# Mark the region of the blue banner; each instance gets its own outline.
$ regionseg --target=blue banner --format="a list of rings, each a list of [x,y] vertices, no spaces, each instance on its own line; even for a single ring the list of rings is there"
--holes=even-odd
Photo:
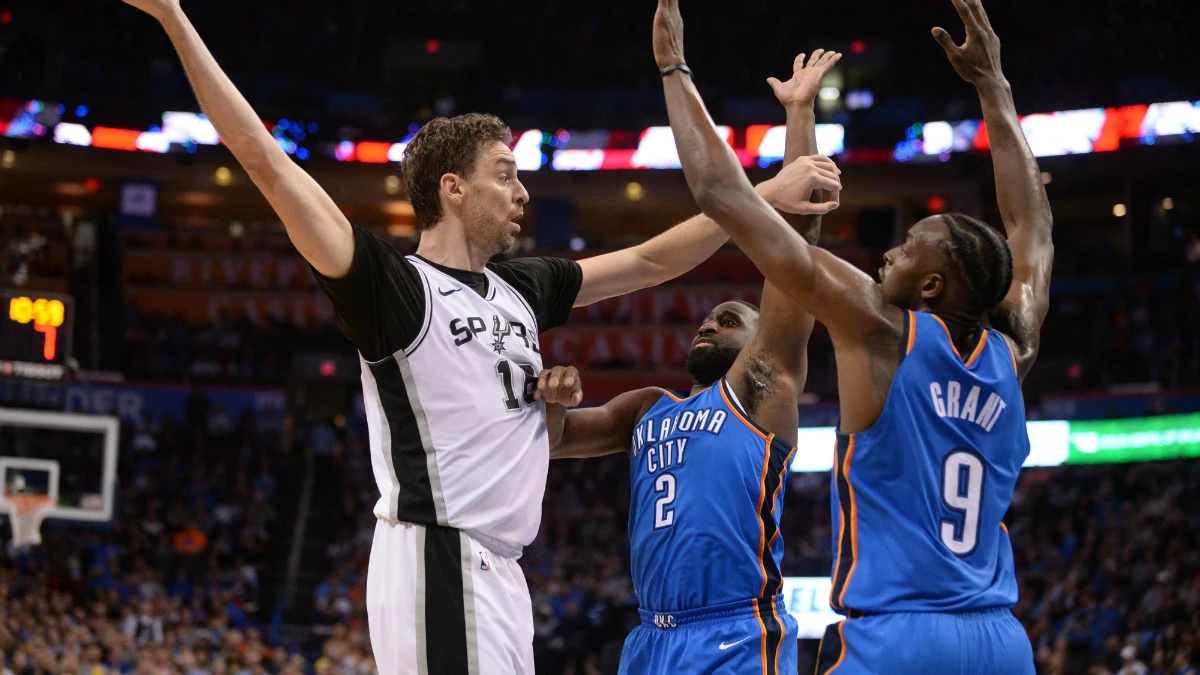
[[[136,423],[148,414],[158,418],[173,417],[182,420],[191,396],[206,396],[210,407],[221,406],[233,419],[248,410],[257,414],[283,411],[287,402],[283,389],[254,388],[189,387],[181,385],[83,384],[45,383],[6,379],[0,381],[0,406],[27,407],[96,414],[116,415],[126,422]]]

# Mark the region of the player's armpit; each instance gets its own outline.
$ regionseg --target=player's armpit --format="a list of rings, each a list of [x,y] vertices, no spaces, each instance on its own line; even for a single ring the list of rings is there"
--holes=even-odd
[[[807,378],[807,347],[814,325],[813,317],[789,299],[768,281],[764,286],[758,325],[754,333],[728,372],[727,381],[743,406],[756,423],[789,444],[795,442],[798,419],[797,403]]]
[[[1023,379],[1035,363],[1040,347],[1040,330],[1048,309],[1049,272],[1045,274],[1045,281],[1030,277],[1031,273],[1014,270],[1014,280],[1009,292],[999,306],[987,315],[990,325],[1012,339],[1019,378]]]
[[[560,420],[548,415],[548,424],[558,423],[559,428],[550,427],[551,445],[551,459],[596,457],[628,451],[636,424],[663,394],[663,390],[658,388],[646,388],[621,394],[604,405],[594,408],[563,410]]]

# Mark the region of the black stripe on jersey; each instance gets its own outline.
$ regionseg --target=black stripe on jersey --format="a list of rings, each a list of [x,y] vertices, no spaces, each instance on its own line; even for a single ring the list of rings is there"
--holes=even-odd
[[[468,648],[466,624],[461,541],[460,531],[451,528],[431,526],[426,528],[424,559],[424,617],[426,636],[426,659],[428,675],[469,675]],[[402,570],[394,570],[390,573],[402,573]]]
[[[836,482],[840,520],[841,524],[838,545],[838,558],[836,562],[831,592],[831,608],[842,612],[845,608],[840,600],[855,561],[854,538],[853,534],[854,516],[845,463],[850,445],[850,435],[838,434],[834,469]]]
[[[841,621],[828,626],[819,645],[814,675],[824,675],[828,673],[842,661],[844,646],[841,629]]]
[[[758,598],[755,601],[762,624],[765,629],[764,661],[764,672],[770,675],[779,675],[779,665],[778,660],[780,648],[784,637],[785,629],[776,610],[776,601],[774,597]]]
[[[762,522],[762,547],[759,553],[763,571],[765,575],[764,583],[760,593],[761,596],[774,596],[782,591],[782,574],[771,552],[771,543],[780,535],[775,518],[774,508],[776,502],[775,497],[782,488],[782,484],[788,468],[787,461],[792,453],[792,447],[770,435],[770,441],[766,448],[766,458],[767,466],[764,479],[762,504],[759,515]]]
[[[396,518],[401,521],[430,526],[438,525],[429,472],[427,455],[423,445],[416,418],[400,368],[400,364],[393,358],[379,364],[369,365],[377,389],[384,418],[382,422],[388,426],[390,431],[390,452],[399,488],[395,508]]]
[[[910,344],[910,340],[914,338],[915,325],[916,319],[915,315],[911,310],[904,313],[903,328],[900,343],[900,361],[902,361],[910,352],[914,345]]]

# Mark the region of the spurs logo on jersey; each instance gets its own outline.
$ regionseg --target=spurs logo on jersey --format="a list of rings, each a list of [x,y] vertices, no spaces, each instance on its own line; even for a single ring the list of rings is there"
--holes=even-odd
[[[532,349],[536,353],[540,353],[536,340],[537,336],[536,331],[529,331],[521,321],[511,321],[498,315],[493,314],[491,318],[492,328],[491,332],[492,340],[490,346],[498,355],[505,351],[505,340],[510,336],[515,336],[523,342],[526,348]],[[449,324],[449,329],[454,338],[454,346],[461,346],[470,342],[486,331],[487,322],[483,317],[472,316],[465,318],[453,318]]]
[[[523,297],[497,275],[487,270],[488,290],[486,298],[469,288],[449,293],[432,291],[462,286],[459,282],[416,257],[408,257],[422,277],[426,302],[424,325],[410,346],[377,363],[363,363],[363,385],[372,449],[373,470],[382,495],[374,511],[378,517],[420,524],[448,526],[489,537],[517,548],[531,542],[538,529],[549,455],[544,404],[533,397],[542,362],[537,343],[537,318]]]

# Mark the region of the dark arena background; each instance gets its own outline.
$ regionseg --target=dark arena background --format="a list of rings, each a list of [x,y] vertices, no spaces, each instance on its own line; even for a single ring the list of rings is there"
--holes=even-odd
[[[0,468],[6,513],[52,501],[36,547],[8,543],[20,523],[6,524],[0,583],[0,673],[363,675],[374,672],[363,590],[376,501],[357,355],[333,320],[333,309],[267,203],[203,116],[165,33],[151,18],[118,0],[0,0]],[[1200,75],[1195,54],[1200,4],[1182,0],[1090,2],[987,2],[1027,140],[1038,159],[1054,215],[1055,269],[1039,361],[1023,385],[1032,449],[1007,516],[1021,592],[1014,613],[1029,634],[1039,674],[1197,675],[1200,659]],[[578,259],[640,242],[698,212],[680,169],[651,52],[652,1],[577,2],[184,0],[183,10],[282,148],[324,187],[349,219],[415,251],[418,230],[398,172],[407,141],[429,119],[475,111],[496,113],[512,126],[521,179],[532,195],[512,257],[545,253]],[[829,5],[801,2],[685,3],[689,62],[711,110],[754,183],[777,173],[784,153],[784,114],[764,79],[787,76],[795,54],[822,46],[846,55],[824,79],[817,104],[818,145],[843,171],[840,207],[825,218],[820,244],[872,274],[909,225],[930,214],[957,210],[999,224],[987,135],[973,88],[957,77],[928,31],[937,24],[962,32],[950,0],[846,1]],[[616,674],[623,639],[639,620],[629,572],[627,459],[552,461],[539,535],[520,560],[533,601],[537,673]],[[758,301],[763,277],[739,250],[730,244],[692,272],[662,286],[573,311],[569,324],[540,336],[545,364],[578,366],[587,407],[644,386],[690,387],[684,367],[697,325],[722,300]],[[838,385],[829,335],[819,324],[811,341],[799,446],[783,514],[785,597],[800,626],[800,672],[811,672],[830,611],[830,473]]]

